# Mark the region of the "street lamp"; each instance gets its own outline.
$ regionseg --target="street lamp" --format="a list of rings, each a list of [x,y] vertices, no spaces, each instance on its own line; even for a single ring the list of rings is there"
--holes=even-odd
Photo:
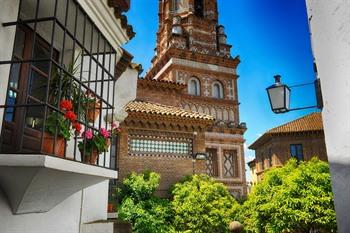
[[[195,163],[198,159],[198,161],[201,160],[206,160],[208,157],[207,153],[196,153],[192,155],[192,160],[193,170],[193,174],[195,174]]]
[[[280,75],[276,75],[274,76],[275,80],[275,84],[274,84],[266,89],[268,93],[269,98],[271,107],[273,112],[277,114],[282,113],[284,113],[290,111],[290,97],[291,91],[289,87],[288,86],[281,83],[281,77]]]
[[[322,98],[319,79],[316,79],[314,82],[310,83],[303,84],[291,86],[288,86],[284,84],[282,84],[280,75],[276,75],[274,76],[275,80],[275,84],[267,88],[266,88],[268,95],[272,111],[277,114],[285,113],[291,111],[306,109],[313,108],[317,108],[322,109],[323,105],[322,102]],[[315,86],[317,105],[313,106],[309,106],[291,109],[290,107],[290,103],[291,89],[297,87],[307,86],[308,85],[313,85]]]

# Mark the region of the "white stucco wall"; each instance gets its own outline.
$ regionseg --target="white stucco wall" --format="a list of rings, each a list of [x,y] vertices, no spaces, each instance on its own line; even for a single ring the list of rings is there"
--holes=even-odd
[[[99,184],[95,185],[83,190],[82,216],[81,221],[83,223],[87,223],[92,222],[98,220],[103,220],[107,219],[107,215],[108,193],[108,187],[109,183],[110,182],[106,181]]]
[[[0,232],[3,233],[79,233],[79,227],[80,217],[81,191],[75,194],[61,203],[53,209],[47,213],[33,214],[13,215],[10,207],[7,202],[5,195],[0,191]]]
[[[344,0],[306,0],[310,20],[311,36],[314,54],[318,70],[318,75],[321,80],[322,92],[324,100],[324,108],[322,113],[323,117],[328,158],[330,163],[332,179],[333,190],[335,197],[335,204],[337,216],[338,230],[341,233],[346,233],[350,232],[350,132],[350,1]]]
[[[127,69],[117,81],[116,83],[115,98],[115,112],[117,120],[121,121],[125,119],[127,115],[127,114],[124,109],[125,105],[136,98],[138,72],[136,69],[128,68]]]

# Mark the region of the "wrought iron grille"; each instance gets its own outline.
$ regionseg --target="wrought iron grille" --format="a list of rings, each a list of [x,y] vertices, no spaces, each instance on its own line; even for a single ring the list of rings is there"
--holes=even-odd
[[[206,170],[208,175],[214,177],[218,177],[218,163],[217,158],[218,160],[217,153],[217,149],[208,149],[206,150],[208,155],[206,162]]]
[[[224,177],[238,177],[238,164],[237,151],[233,150],[224,150],[224,162],[223,166],[224,170]]]
[[[0,153],[30,154],[37,153],[60,157],[80,162],[87,162],[91,164],[108,168],[113,167],[111,165],[109,148],[106,146],[99,155],[96,162],[90,161],[94,153],[83,136],[89,135],[78,133],[78,124],[82,126],[82,131],[87,131],[95,135],[104,130],[110,130],[110,123],[114,118],[113,113],[115,97],[115,66],[117,58],[117,53],[88,15],[76,0],[20,0],[17,21],[4,23],[4,27],[16,27],[15,40],[12,59],[4,61],[0,61],[0,65],[11,65],[7,92],[6,103],[0,107],[5,109],[1,133],[0,144]],[[66,105],[62,107],[62,100],[67,100]],[[67,106],[67,101],[71,103],[73,107]],[[71,127],[75,127],[75,132]]]

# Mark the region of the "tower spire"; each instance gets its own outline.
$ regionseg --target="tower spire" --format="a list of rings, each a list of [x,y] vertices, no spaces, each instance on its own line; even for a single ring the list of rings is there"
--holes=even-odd
[[[219,57],[229,58],[231,46],[226,44],[226,37],[224,27],[218,24],[218,13],[217,0],[159,0],[159,26],[157,36],[157,42],[156,55],[152,62],[155,63],[161,59],[165,52],[172,48],[180,49],[186,52],[196,53]]]

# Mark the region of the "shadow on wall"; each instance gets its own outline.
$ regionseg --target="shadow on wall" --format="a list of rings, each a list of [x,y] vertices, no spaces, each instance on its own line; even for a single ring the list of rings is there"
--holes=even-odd
[[[337,215],[337,223],[338,227],[341,226],[347,226],[347,229],[342,229],[338,232],[350,232],[350,217],[349,213],[350,207],[350,202],[348,202],[350,190],[350,186],[347,185],[350,179],[350,164],[342,164],[338,163],[330,162],[331,177],[332,183],[332,187],[334,196],[338,197],[334,201],[336,211]]]

